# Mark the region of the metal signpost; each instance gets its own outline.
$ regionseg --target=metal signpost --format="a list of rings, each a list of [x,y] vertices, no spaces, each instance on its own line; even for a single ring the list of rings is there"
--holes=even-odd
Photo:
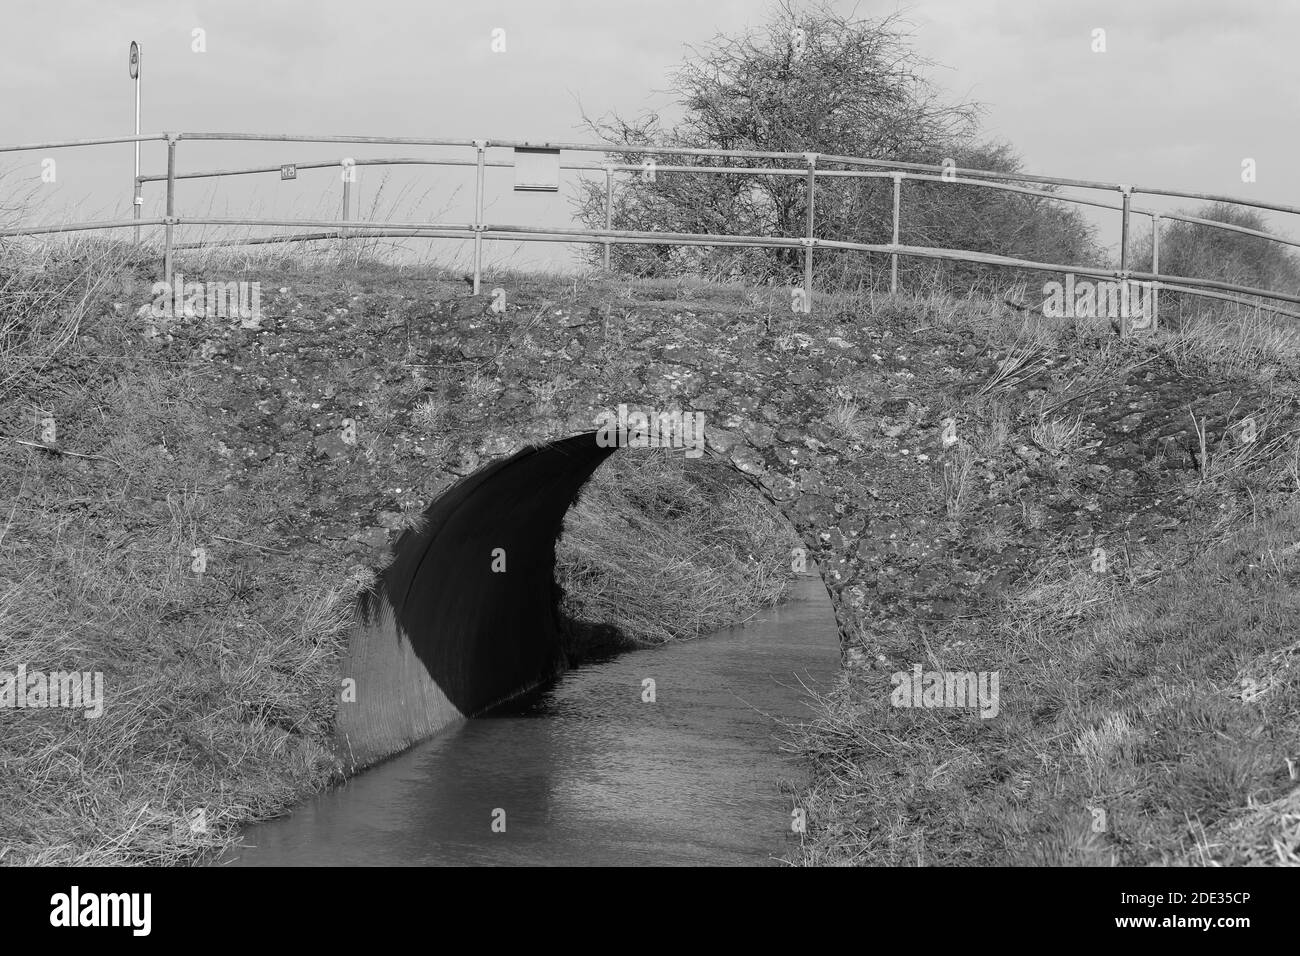
[[[134,82],[135,92],[135,120],[134,133],[138,137],[140,133],[140,76],[141,54],[140,46],[136,41],[132,41],[129,48],[129,75]],[[136,139],[134,146],[134,172],[133,217],[137,222],[140,220],[143,201],[142,194],[142,183],[140,177],[140,141]],[[140,225],[135,225],[134,244],[140,245]]]

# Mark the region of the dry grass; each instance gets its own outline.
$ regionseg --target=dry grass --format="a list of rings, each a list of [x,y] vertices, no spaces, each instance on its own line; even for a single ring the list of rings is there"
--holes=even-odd
[[[178,862],[230,839],[239,821],[275,814],[329,780],[335,769],[326,748],[343,621],[361,577],[323,576],[324,560],[302,552],[285,561],[265,533],[274,487],[237,506],[213,482],[195,396],[182,369],[152,366],[123,342],[117,356],[55,379],[53,367],[69,358],[99,274],[81,258],[19,319],[16,296],[0,297],[0,381],[8,381],[5,434],[32,429],[32,404],[53,409],[68,447],[93,456],[78,458],[0,442],[0,559],[0,636],[6,657],[48,669],[101,669],[118,702],[97,721],[52,711],[1,714],[0,838],[4,862]],[[984,620],[956,623],[963,640],[930,650],[940,668],[1001,671],[1003,712],[991,723],[957,713],[889,708],[885,675],[846,674],[824,697],[799,747],[818,769],[817,785],[802,798],[812,824],[803,859],[816,863],[1163,863],[1295,862],[1296,842],[1295,582],[1300,579],[1300,515],[1293,501],[1262,498],[1247,530],[1234,532],[1229,520],[1188,531],[1154,578],[1126,567],[1109,576],[1093,573],[1082,555],[1062,555]],[[557,553],[567,610],[582,619],[610,621],[641,644],[688,638],[743,619],[782,596],[793,539],[776,512],[735,476],[652,450],[620,453],[599,472],[568,519]],[[1015,386],[1041,369],[1041,351],[1069,334],[968,298],[850,292],[816,298],[811,330],[821,309],[857,310],[883,329],[989,325],[1010,353],[980,391],[988,427],[947,455],[939,498],[953,522],[970,515],[976,458],[1007,446]],[[1190,325],[1157,344],[1185,368],[1236,372],[1253,381],[1274,381],[1295,364],[1294,342],[1271,326],[1244,321],[1245,334]],[[675,309],[695,301],[755,319],[790,311],[788,289],[544,276],[527,280],[540,290],[576,282],[630,302],[654,290]],[[1300,489],[1300,447],[1262,418],[1256,442],[1207,443],[1200,483],[1215,497],[1266,462],[1284,461],[1291,491]],[[1137,365],[1136,345],[1090,341],[1089,364],[1067,397]],[[1046,405],[1034,440],[1064,452],[1078,442],[1078,421]],[[830,420],[843,434],[858,435],[868,420],[855,400],[840,396]],[[202,578],[187,569],[196,542],[226,539]],[[417,408],[417,424],[436,431],[445,411],[435,403]],[[0,290],[20,290],[32,277],[11,270],[0,275]],[[485,397],[500,385],[481,375],[467,390]],[[1090,808],[1105,810],[1107,826],[1096,831]],[[311,262],[294,259],[311,282]]]
[[[1011,419],[1010,412],[1006,404],[996,399],[989,403],[987,413],[987,427],[981,436],[977,449],[979,456],[988,458],[996,455],[1007,445],[1011,432]]]
[[[599,469],[568,516],[557,550],[557,580],[567,593],[566,611],[580,620],[611,623],[636,644],[649,645],[694,637],[749,619],[761,608],[780,602],[788,586],[791,549],[798,543],[783,519],[728,467],[707,458],[690,461],[661,449],[626,449]]]
[[[0,399],[11,401],[16,390],[27,389],[75,339],[87,309],[122,265],[121,247],[82,240],[58,247],[29,243],[4,248],[7,253],[0,263]]]
[[[972,488],[971,473],[975,458],[973,448],[968,443],[960,442],[955,445],[952,457],[944,462],[940,482],[940,492],[944,500],[946,513],[950,521],[959,522],[970,506]]]
[[[1300,860],[1295,741],[1300,735],[1300,655],[1292,630],[1300,608],[1294,584],[1300,577],[1300,504],[1286,496],[1236,518],[1237,531],[1219,536],[1207,528],[1186,529],[1162,551],[1177,569],[1143,580],[1091,573],[1084,557],[1066,558],[1023,586],[994,615],[960,626],[963,641],[938,656],[934,667],[1002,673],[1000,717],[987,723],[967,714],[889,708],[887,674],[853,671],[818,702],[818,719],[797,738],[797,748],[817,766],[816,785],[800,798],[812,824],[802,855],[803,863],[1096,865],[1294,863]]]
[[[442,422],[448,411],[448,401],[444,398],[429,396],[420,401],[412,411],[412,423],[421,429],[432,432],[436,430]]]
[[[7,442],[0,452],[1,496],[15,502],[0,547],[0,640],[6,665],[24,664],[31,670],[102,671],[106,705],[99,719],[63,710],[5,710],[1,750],[7,771],[0,782],[0,838],[10,862],[100,864],[176,862],[228,842],[238,821],[273,814],[325,783],[334,771],[328,736],[338,653],[354,592],[348,582],[324,583],[310,553],[279,558],[261,515],[248,513],[215,485],[206,462],[207,437],[193,411],[200,403],[187,378],[125,357],[107,380],[64,381],[59,415],[68,445],[97,452],[96,460],[53,455]],[[202,543],[208,564],[204,574],[193,572],[193,550]],[[93,408],[93,420],[77,413],[77,408]]]
[[[996,391],[1010,391],[1045,367],[1045,357],[1035,343],[1027,342],[1012,346],[1005,358],[1001,360],[993,375],[981,385],[975,394],[977,398]]]
[[[1294,629],[1300,573],[1300,441],[1280,420],[1295,395],[1296,335],[1282,323],[1262,316],[1232,315],[1226,327],[1198,321],[1150,340],[1125,341],[1016,319],[993,322],[990,338],[1008,354],[982,385],[962,428],[981,462],[1005,448],[1015,420],[1052,457],[1069,458],[1083,439],[1084,422],[1070,402],[1107,388],[1166,355],[1182,373],[1244,389],[1262,385],[1267,407],[1239,409],[1212,423],[1190,485],[1202,519],[1110,555],[1109,572],[1094,572],[1092,548],[1069,541],[984,616],[950,622],[941,640],[917,638],[929,668],[1001,672],[1001,714],[987,723],[969,714],[889,707],[889,674],[856,665],[815,702],[816,721],[792,732],[791,746],[816,767],[811,787],[797,798],[812,824],[799,861],[809,865],[991,865],[1295,864],[1300,858],[1299,793],[1300,685]],[[946,454],[934,505],[954,520],[976,506],[964,480],[963,443]],[[1046,349],[1085,360],[1032,406],[1016,396],[1016,386],[1043,368],[1039,357]],[[972,544],[996,552],[1017,536],[980,525]],[[1041,506],[1024,494],[1019,503],[1027,529],[1045,527]],[[945,303],[939,302],[933,320],[922,303],[908,319],[919,328],[944,321]]]
[[[104,675],[105,709],[99,719],[62,709],[0,709],[0,860],[12,864],[165,864],[187,862],[231,844],[241,823],[282,813],[338,777],[332,735],[340,653],[356,594],[367,584],[367,568],[346,566],[328,545],[301,544],[289,552],[270,530],[281,504],[275,468],[248,473],[255,485],[241,493],[228,490],[204,409],[211,405],[194,366],[164,360],[123,329],[107,297],[115,275],[130,267],[130,249],[89,247],[42,270],[9,263],[0,272],[0,379],[8,382],[0,435],[37,438],[36,407],[58,422],[58,450],[0,440],[0,659],[5,669],[98,671]],[[708,465],[624,451],[604,468],[570,518],[560,553],[560,577],[569,591],[569,608],[585,619],[610,621],[644,644],[689,637],[743,620],[782,595],[788,576],[790,543],[780,521],[749,485]],[[447,409],[434,399],[415,407],[415,427],[439,432]],[[294,260],[302,284],[337,282],[338,268],[312,273],[310,260]],[[471,395],[488,396],[500,383],[480,374],[466,385]],[[204,547],[205,572],[193,571],[194,549]]]
[[[1032,424],[1030,430],[1030,437],[1033,442],[1046,452],[1054,457],[1063,455],[1077,447],[1081,435],[1082,417],[1078,415],[1073,422],[1061,418],[1045,417]]]
[[[852,442],[862,442],[870,433],[873,423],[870,417],[864,413],[860,405],[850,397],[841,396],[834,398],[827,420],[828,426],[837,434]]]
[[[1184,372],[1191,373],[1207,370],[1240,374],[1256,379],[1271,380],[1282,374],[1300,372],[1300,332],[1292,321],[1282,320],[1262,312],[1242,313],[1238,311],[1233,319],[1225,314],[1198,318],[1185,324],[1175,333],[1163,337],[1163,350]]]

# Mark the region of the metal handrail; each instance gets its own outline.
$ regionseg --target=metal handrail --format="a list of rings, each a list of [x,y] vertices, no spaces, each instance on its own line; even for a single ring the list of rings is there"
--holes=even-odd
[[[1300,241],[1245,227],[1189,215],[1134,207],[1130,198],[1136,193],[1226,203],[1300,215],[1300,207],[1242,198],[1088,180],[824,154],[542,141],[281,134],[184,132],[0,146],[0,152],[167,141],[168,174],[135,177],[135,215],[140,216],[143,183],[167,181],[167,214],[164,218],[120,220],[0,229],[0,236],[34,235],[136,226],[149,225],[165,226],[165,272],[170,282],[173,248],[193,248],[173,243],[173,227],[188,224],[326,228],[328,232],[277,237],[252,237],[219,244],[250,244],[338,237],[387,235],[472,239],[474,243],[474,287],[479,289],[482,240],[573,241],[603,240],[607,266],[612,243],[645,244],[755,246],[770,248],[804,248],[804,291],[811,297],[813,248],[889,253],[892,263],[891,290],[896,290],[899,255],[973,262],[1007,267],[1151,282],[1154,288],[1231,299],[1225,292],[1300,304],[1300,296],[1211,280],[1159,274],[1159,220],[1183,221],[1300,247]],[[612,179],[616,172],[644,172],[647,164],[613,163],[563,163],[560,169],[606,173],[606,230],[489,225],[483,222],[483,179],[486,168],[510,168],[514,163],[486,159],[486,151],[493,148],[566,150],[616,155],[715,157],[743,160],[782,160],[802,164],[792,167],[669,165],[648,164],[657,172],[793,176],[806,176],[809,199],[805,237],[743,236],[611,229]],[[277,172],[279,165],[178,173],[175,166],[176,144],[184,139],[206,141],[343,143],[433,146],[476,149],[476,158],[370,158],[294,163],[299,169],[330,168],[346,165],[439,165],[476,167],[475,223],[465,224],[374,222],[349,220],[349,179],[344,182],[344,219],[337,221],[293,219],[208,218],[177,217],[174,204],[175,180]],[[960,250],[905,245],[899,242],[900,185],[907,180],[978,186],[1117,211],[1122,215],[1119,269],[1038,263],[1006,256]],[[891,243],[872,244],[819,239],[813,235],[816,178],[892,178],[894,195],[894,232]],[[1134,213],[1151,217],[1153,228],[1152,272],[1137,272],[1128,267],[1129,218]],[[1120,192],[1120,205],[1027,186],[1022,183]],[[829,170],[826,164],[850,167]]]
[[[1300,207],[1232,196],[1183,191],[1111,182],[998,171],[817,153],[776,152],[685,147],[579,143],[558,141],[389,137],[346,135],[266,134],[218,132],[164,132],[109,138],[72,140],[0,146],[0,152],[64,148],[168,140],[337,143],[383,145],[404,145],[561,150],[609,154],[723,156],[746,159],[782,159],[800,162],[815,154],[817,162],[878,168],[882,170],[939,173],[968,178],[997,179],[1079,188],[1119,191],[1249,206],[1300,215]]]
[[[1087,198],[1056,193],[1041,189],[988,180],[915,173],[902,173],[903,181],[922,181],[973,186],[1011,192],[1052,200],[1122,212],[1124,206]],[[1200,217],[1133,206],[1131,212],[1149,217],[1180,221],[1242,234],[1299,247],[1300,240]],[[666,166],[656,164],[655,173],[684,173],[807,176],[807,168],[679,166]],[[471,167],[477,165],[475,160],[446,157],[392,157],[388,158],[363,158],[349,160],[356,166],[425,165]],[[282,164],[278,165],[197,171],[176,174],[176,180],[278,173]],[[561,163],[561,170],[598,172],[605,170],[634,173],[644,172],[644,167],[632,164]],[[814,175],[829,178],[891,178],[894,172],[854,170],[819,170]],[[297,170],[336,168],[341,164],[337,159],[292,163]],[[166,182],[166,174],[140,175],[138,182]],[[514,168],[514,162],[494,160],[483,163],[488,168]]]
[[[170,134],[164,133],[152,133],[132,136],[47,142],[30,144],[0,145],[0,153],[11,152],[92,146],[166,140]]]

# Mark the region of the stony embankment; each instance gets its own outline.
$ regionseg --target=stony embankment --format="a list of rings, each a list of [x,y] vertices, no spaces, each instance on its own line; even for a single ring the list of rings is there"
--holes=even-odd
[[[525,445],[592,429],[597,416],[619,406],[704,412],[709,457],[732,465],[789,519],[825,578],[842,632],[847,683],[823,716],[846,710],[887,727],[888,675],[925,660],[968,669],[1006,668],[1001,731],[967,727],[962,759],[988,771],[969,792],[1009,784],[996,735],[1062,712],[1049,691],[1016,682],[1054,656],[1051,643],[993,647],[980,641],[1028,594],[1088,606],[1097,587],[1149,584],[1223,533],[1247,496],[1277,493],[1287,476],[1277,466],[1295,433],[1295,366],[1285,349],[1179,341],[1121,342],[1103,325],[1049,323],[976,301],[827,300],[801,315],[775,290],[505,278],[472,297],[462,283],[379,270],[331,277],[291,272],[239,276],[262,284],[258,320],[150,316],[148,282],[118,289],[82,324],[80,340],[46,367],[30,400],[59,419],[58,451],[6,444],[5,463],[17,502],[1,556],[18,582],[29,564],[58,570],[48,591],[14,588],[10,605],[50,609],[18,622],[33,655],[56,647],[72,663],[92,657],[137,689],[131,706],[98,725],[82,778],[116,780],[131,765],[137,786],[106,786],[78,817],[85,832],[46,853],[56,859],[129,859],[187,859],[240,821],[277,812],[334,772],[327,742],[350,601],[402,528],[456,479]],[[68,813],[51,792],[78,784],[65,765],[43,767],[16,799],[25,857],[38,858],[53,822]],[[860,806],[833,799],[810,814],[816,847],[865,829],[877,858],[911,844]],[[833,753],[830,782],[848,765],[873,778],[914,776],[917,767],[880,762],[893,745],[842,735],[832,720],[830,738],[808,747],[813,760]],[[40,725],[23,751],[54,753],[86,732]],[[959,816],[917,810],[918,789],[903,801],[930,831],[959,832]],[[10,436],[32,433],[27,409],[5,411]],[[207,830],[194,827],[193,810],[206,810]]]
[[[379,277],[331,287],[274,279],[264,282],[260,328],[185,319],[157,325],[154,346],[166,362],[200,363],[201,390],[211,398],[212,463],[241,493],[275,501],[273,527],[284,546],[323,541],[358,566],[372,564],[405,523],[452,481],[524,445],[593,429],[597,414],[620,405],[704,411],[710,450],[748,474],[793,522],[827,577],[848,649],[888,661],[910,654],[920,626],[961,617],[1073,540],[1080,562],[1109,541],[1124,542],[1130,557],[1197,512],[1198,501],[1183,479],[1201,469],[1200,426],[1212,455],[1244,448],[1243,428],[1262,449],[1294,422],[1295,401],[1259,375],[1204,371],[1190,375],[1178,355],[1115,340],[1106,328],[1031,327],[999,313],[942,317],[888,303],[871,315],[849,307],[800,316],[726,292],[699,301],[611,286],[505,287],[501,296],[470,297],[458,283]]]

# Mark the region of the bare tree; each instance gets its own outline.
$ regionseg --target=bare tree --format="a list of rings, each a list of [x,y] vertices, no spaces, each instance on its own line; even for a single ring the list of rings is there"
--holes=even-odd
[[[1198,224],[1169,220],[1161,227],[1160,270],[1163,274],[1211,279],[1280,291],[1300,290],[1300,260],[1284,246],[1267,239]],[[1270,231],[1263,215],[1258,211],[1226,204],[1212,203],[1183,214],[1262,232]],[[1138,259],[1148,269],[1152,258],[1150,237],[1146,236],[1138,252]]]
[[[583,121],[608,144],[618,161],[639,164],[644,156],[619,152],[617,146],[670,146],[770,152],[804,152],[935,163],[947,158],[976,160],[1012,172],[1020,165],[1009,147],[977,144],[979,105],[949,101],[925,73],[934,64],[914,52],[908,23],[898,15],[866,20],[837,12],[820,0],[806,6],[779,0],[762,28],[736,36],[717,36],[701,49],[692,49],[671,80],[683,116],[670,127],[655,111],[630,119],[615,115]],[[631,230],[788,236],[804,235],[808,196],[803,177],[658,173],[652,178],[621,180],[613,208],[614,227]],[[1009,253],[1064,246],[1081,255],[1092,247],[1083,220],[1046,202],[944,184],[944,192],[908,187],[907,241]],[[798,269],[800,250],[616,246],[612,265],[635,274],[669,274],[686,271],[717,275],[741,273],[752,280],[784,276]],[[892,184],[887,179],[819,179],[814,221],[819,237],[887,243],[892,232]],[[589,183],[577,199],[579,216],[589,224],[604,225],[604,183]],[[664,158],[672,165],[745,165],[712,159]]]

